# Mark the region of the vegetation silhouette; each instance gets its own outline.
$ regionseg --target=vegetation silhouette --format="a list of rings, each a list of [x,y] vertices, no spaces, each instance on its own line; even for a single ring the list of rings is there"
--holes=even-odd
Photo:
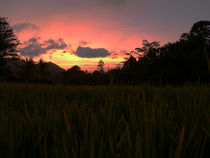
[[[10,81],[11,77],[13,81],[30,82],[67,84],[71,85],[75,84],[79,85],[86,84],[95,85],[100,84],[135,84],[172,85],[198,84],[205,83],[209,83],[210,77],[210,21],[200,21],[194,24],[189,32],[181,35],[179,40],[173,43],[168,43],[162,46],[156,41],[150,42],[146,40],[143,40],[142,47],[137,48],[129,53],[126,53],[125,61],[123,63],[122,67],[112,69],[105,72],[104,67],[105,63],[101,60],[99,61],[97,70],[91,73],[82,71],[80,67],[76,65],[66,71],[61,68],[54,66],[54,70],[49,71],[49,63],[46,63],[41,59],[37,64],[31,59],[26,58],[25,60],[20,59],[17,48],[20,43],[15,36],[6,18],[0,18],[0,74],[0,81]],[[19,64],[20,69],[11,70],[11,62],[18,59],[20,66]],[[52,77],[55,70],[59,72],[56,77]],[[6,69],[8,73],[5,73]]]
[[[7,68],[5,67],[7,62],[12,62],[19,57],[17,48],[20,43],[19,42],[15,36],[14,32],[13,31],[8,22],[7,18],[3,17],[0,17],[0,80],[4,80],[9,78],[8,77]]]
[[[101,60],[99,61],[97,67],[98,65],[98,71],[100,72],[104,72],[104,65],[105,65],[103,61],[104,60]]]
[[[50,73],[47,69],[48,66],[46,62],[45,63],[43,59],[40,59],[37,65],[38,67],[37,68],[37,72],[38,76],[37,76],[36,80],[38,80],[42,83],[48,83],[49,82],[51,78],[51,74]]]
[[[200,83],[209,83],[209,59],[210,47],[209,43],[210,31],[210,21],[199,21],[192,26],[190,33],[184,33],[177,42],[167,44],[161,47],[160,47],[159,43],[155,41],[150,43],[144,39],[142,48],[136,48],[135,51],[131,51],[128,55],[132,55],[124,63],[123,69],[126,74],[129,78],[126,78],[124,82],[134,83],[146,83],[162,85],[170,84],[177,85]],[[136,59],[133,57],[137,55]]]
[[[65,84],[71,85],[74,84],[81,85],[79,84],[84,84],[85,82],[85,72],[81,70],[81,68],[77,65],[76,65],[72,67],[63,73],[62,79],[62,83]]]
[[[21,66],[20,75],[21,79],[23,79],[23,81],[28,83],[29,82],[33,81],[35,78],[34,79],[35,71],[35,63],[32,58],[25,58],[24,64]]]

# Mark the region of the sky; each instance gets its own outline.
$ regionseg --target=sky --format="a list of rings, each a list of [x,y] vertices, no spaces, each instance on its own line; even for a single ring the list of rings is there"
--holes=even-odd
[[[105,69],[112,68],[124,61],[125,53],[129,52],[142,45],[142,40],[155,41],[159,41],[161,45],[178,40],[181,34],[189,31],[193,24],[201,20],[210,20],[210,0],[17,0],[0,0],[0,16],[7,17],[10,24],[21,43],[20,48],[22,56],[30,57],[37,61],[42,57],[46,62],[51,61],[66,69],[70,68],[74,65],[78,65],[84,70],[92,71],[97,69],[98,61],[102,59],[105,64]]]

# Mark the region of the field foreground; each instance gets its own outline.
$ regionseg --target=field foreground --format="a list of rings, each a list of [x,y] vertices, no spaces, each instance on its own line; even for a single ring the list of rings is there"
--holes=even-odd
[[[30,85],[12,84],[0,84],[0,157],[5,158],[36,158],[40,157],[59,158],[100,158],[104,157],[109,158],[160,158],[208,158],[210,154],[210,87],[205,86],[197,87],[192,87],[174,88],[170,87],[162,88],[146,86],[74,86],[70,87],[56,86]]]

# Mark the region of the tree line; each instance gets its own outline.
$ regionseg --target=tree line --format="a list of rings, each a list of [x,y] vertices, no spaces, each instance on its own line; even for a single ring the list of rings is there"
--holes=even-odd
[[[55,84],[59,83],[67,85],[71,85],[78,84],[76,85],[87,84],[93,85],[104,84],[125,84],[129,85],[142,84],[167,85],[204,84],[209,83],[210,79],[210,21],[200,21],[194,24],[188,33],[183,33],[177,41],[172,43],[168,43],[162,46],[156,41],[150,42],[146,40],[143,40],[142,46],[126,54],[125,60],[122,64],[122,67],[114,68],[105,72],[104,69],[104,63],[101,59],[98,64],[98,69],[93,72],[82,71],[80,67],[76,65],[65,71],[61,71],[55,76],[52,71],[49,71],[49,63],[44,62],[41,58],[37,64],[31,59],[28,58],[22,59],[17,49],[20,43],[14,34],[14,33],[8,22],[7,18],[0,17],[0,81],[23,82],[33,82]],[[8,63],[13,63],[16,67],[15,74],[8,69]]]

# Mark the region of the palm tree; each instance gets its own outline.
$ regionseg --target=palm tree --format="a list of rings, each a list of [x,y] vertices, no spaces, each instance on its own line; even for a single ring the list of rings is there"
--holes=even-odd
[[[20,74],[24,81],[27,82],[34,80],[35,68],[35,63],[32,58],[25,58],[24,64],[21,66]]]
[[[44,62],[45,61],[41,58],[38,63],[38,68],[37,69],[38,75],[38,79],[42,81],[49,80],[50,76],[51,76],[49,71],[47,71],[47,64],[48,63]]]

